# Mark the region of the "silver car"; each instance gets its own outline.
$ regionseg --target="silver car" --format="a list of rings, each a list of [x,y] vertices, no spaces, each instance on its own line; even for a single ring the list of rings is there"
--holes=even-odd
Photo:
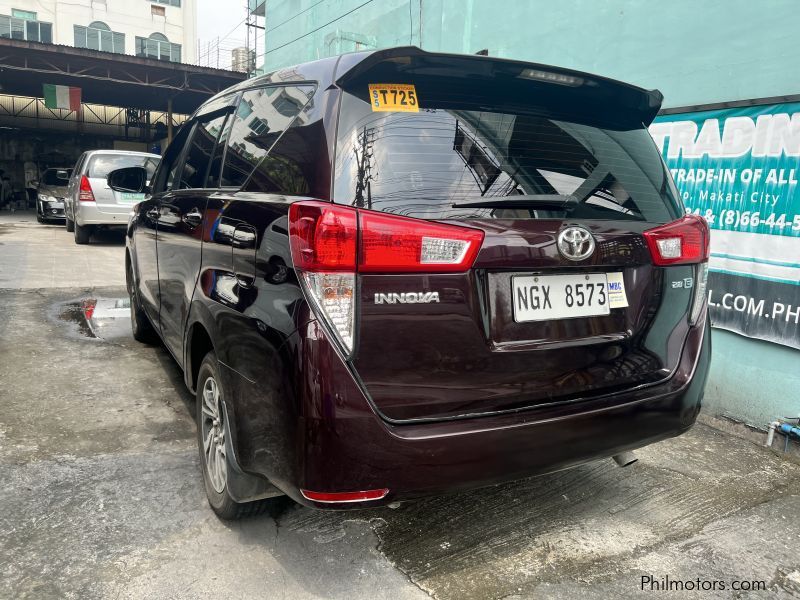
[[[86,151],[78,160],[72,174],[65,199],[66,230],[74,233],[76,244],[87,244],[95,228],[99,226],[125,226],[132,205],[143,199],[144,194],[118,192],[111,189],[107,183],[107,177],[110,172],[124,167],[141,166],[147,170],[149,181],[160,160],[160,156],[142,152],[110,150]]]

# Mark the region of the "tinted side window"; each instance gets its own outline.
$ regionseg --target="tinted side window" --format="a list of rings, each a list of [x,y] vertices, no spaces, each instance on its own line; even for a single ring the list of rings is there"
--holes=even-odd
[[[233,121],[232,117],[228,116],[221,132],[218,138],[213,152],[210,166],[205,186],[207,188],[215,188],[220,187],[221,178],[222,162],[231,126]]]
[[[254,89],[244,93],[231,127],[221,186],[241,187],[254,171],[261,168],[262,161],[271,147],[307,104],[314,91],[314,86],[276,86]]]
[[[164,151],[160,164],[154,176],[152,186],[153,193],[160,193],[171,188],[178,169],[183,148],[190,132],[191,127],[187,125],[182,125],[177,131],[174,138]]]
[[[193,130],[189,143],[189,147],[181,174],[178,189],[197,188],[206,188],[206,178],[212,158],[223,130],[228,115],[224,114],[205,121],[198,121]],[[213,179],[213,186],[216,187],[217,181],[216,174]]]

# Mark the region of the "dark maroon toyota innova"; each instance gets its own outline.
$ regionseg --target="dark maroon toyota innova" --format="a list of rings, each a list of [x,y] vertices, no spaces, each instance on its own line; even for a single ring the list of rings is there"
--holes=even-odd
[[[710,232],[703,219],[687,215],[646,127],[659,110],[662,94],[586,73],[510,60],[429,53],[410,47],[344,55],[285,69],[243,83],[209,100],[180,130],[148,186],[142,169],[121,169],[108,176],[114,189],[149,193],[133,210],[127,236],[126,262],[133,332],[137,339],[160,338],[182,368],[197,401],[198,442],[208,500],[217,514],[228,519],[254,512],[264,498],[285,494],[302,504],[324,509],[374,506],[422,496],[491,485],[619,454],[685,432],[700,410],[710,354],[705,291]]]

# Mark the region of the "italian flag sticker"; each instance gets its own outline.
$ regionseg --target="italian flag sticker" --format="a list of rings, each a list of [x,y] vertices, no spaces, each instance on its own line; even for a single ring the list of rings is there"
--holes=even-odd
[[[79,111],[81,103],[81,88],[55,85],[49,84],[43,84],[43,93],[46,107],[52,109],[64,109],[72,111]]]

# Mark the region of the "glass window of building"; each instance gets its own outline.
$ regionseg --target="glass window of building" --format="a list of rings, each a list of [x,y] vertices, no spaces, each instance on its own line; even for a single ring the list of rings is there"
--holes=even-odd
[[[173,62],[181,62],[181,45],[169,42],[168,38],[162,34],[157,32],[152,34],[148,38],[136,37],[136,56],[144,57]]]
[[[27,11],[16,11],[16,13],[26,13],[26,18],[19,18],[14,16],[0,15],[0,37],[22,40],[46,43],[52,43],[52,24],[28,18],[30,16],[36,16],[35,13]]]
[[[109,26],[99,20],[91,23],[86,27],[78,25],[74,25],[75,47],[97,50],[116,53],[125,53],[125,34],[117,32],[112,32]]]

